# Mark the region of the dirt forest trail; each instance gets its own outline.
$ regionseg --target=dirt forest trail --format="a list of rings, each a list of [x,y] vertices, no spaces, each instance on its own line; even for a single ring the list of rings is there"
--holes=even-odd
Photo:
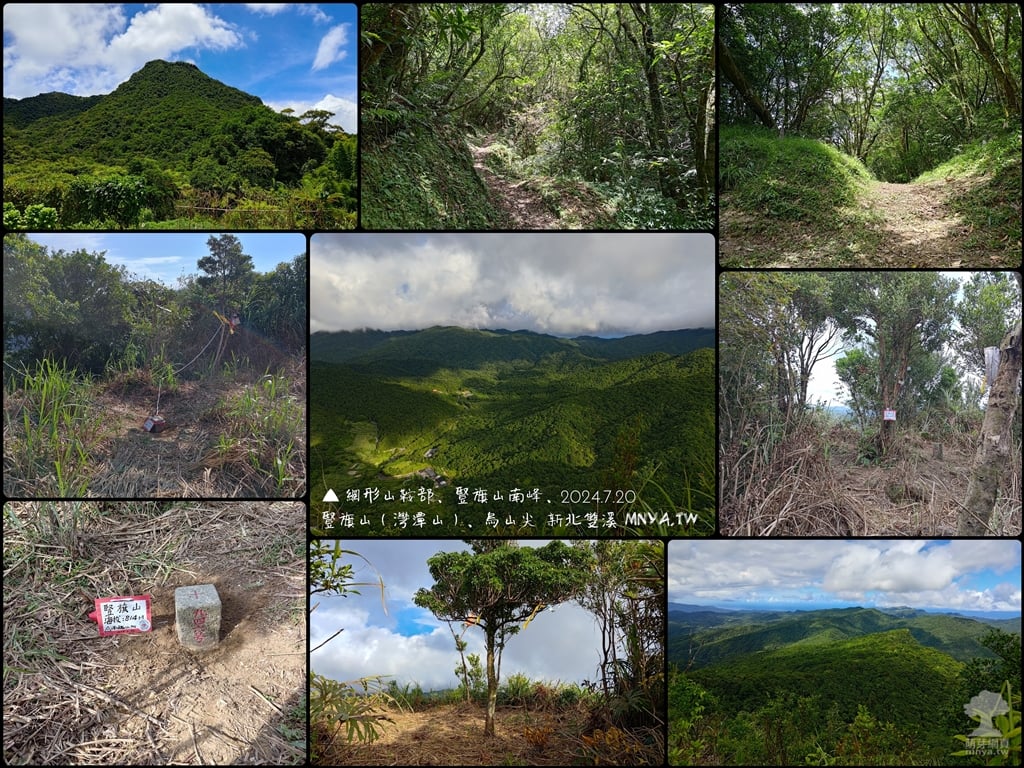
[[[971,183],[961,180],[957,182],[942,181],[900,184],[874,181],[866,188],[864,202],[879,218],[879,232],[882,238],[876,251],[888,260],[899,263],[893,266],[931,266],[930,260],[937,259],[935,266],[958,267],[965,254],[963,241],[969,230],[961,217],[948,204],[949,197]]]
[[[964,200],[976,197],[981,186],[988,183],[986,176],[975,176],[898,184],[872,180],[860,183],[854,197],[845,207],[811,216],[811,211],[798,219],[774,217],[769,211],[739,203],[739,192],[724,192],[720,212],[720,261],[724,266],[770,268],[818,267],[915,269],[920,268],[1000,268],[1019,262],[1019,248],[1014,256],[1012,243],[994,241],[990,233],[976,232],[973,224],[959,212]],[[997,219],[1006,212],[994,211]]]
[[[581,181],[557,176],[528,175],[524,178],[517,178],[514,169],[502,167],[501,171],[494,170],[495,163],[488,163],[488,156],[495,153],[514,153],[498,134],[492,133],[482,137],[467,137],[466,143],[473,159],[473,166],[501,220],[500,228],[525,231],[536,230],[572,230],[606,228],[614,226],[614,210],[596,191]]]
[[[538,230],[559,228],[559,219],[551,213],[547,205],[538,192],[532,188],[528,179],[512,181],[501,176],[488,168],[486,161],[498,137],[492,134],[487,136],[477,145],[472,142],[467,142],[473,157],[473,165],[488,191],[489,196],[506,222],[507,228],[517,230]]]

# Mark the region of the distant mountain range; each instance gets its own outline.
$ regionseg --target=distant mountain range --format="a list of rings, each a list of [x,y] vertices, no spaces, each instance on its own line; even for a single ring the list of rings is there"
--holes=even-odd
[[[870,634],[906,629],[920,645],[940,650],[961,661],[980,656],[991,657],[991,653],[979,640],[992,628],[1019,634],[1021,630],[1021,616],[997,619],[968,617],[951,613],[933,613],[905,607],[882,610],[858,607],[800,611],[731,610],[669,602],[669,660],[701,667],[760,652],[796,644],[809,645],[850,639]]]
[[[435,326],[423,330],[405,331],[364,330],[314,333],[310,338],[310,356],[312,360],[378,367],[383,366],[411,373],[424,365],[437,364],[452,368],[473,368],[488,362],[538,361],[552,355],[578,356],[603,361],[624,360],[654,353],[681,355],[703,348],[713,349],[715,345],[715,330],[707,328],[664,331],[618,338],[602,338],[591,336],[565,338],[523,330],[482,330],[448,326]]]
[[[894,616],[910,617],[917,615],[952,615],[981,620],[999,620],[1012,622],[1019,619],[1022,614],[1009,611],[986,611],[919,609],[906,606],[884,607],[873,609]],[[763,612],[777,614],[792,612],[805,612],[830,609],[819,607],[808,608],[804,606],[771,604],[746,604],[741,608],[680,603],[669,601],[669,610],[688,612],[706,612],[737,613]]]

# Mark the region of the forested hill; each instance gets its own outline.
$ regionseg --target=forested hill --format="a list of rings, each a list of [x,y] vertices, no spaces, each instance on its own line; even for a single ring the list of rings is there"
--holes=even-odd
[[[858,713],[858,705],[865,704],[872,712],[885,713],[898,728],[911,730],[916,738],[935,747],[939,739],[946,740],[949,735],[929,733],[934,724],[918,714],[942,712],[954,692],[957,677],[963,665],[946,654],[923,646],[904,628],[824,644],[790,646],[692,672],[690,677],[716,696],[724,709],[731,712],[752,711],[769,704],[772,691],[779,698],[785,690],[791,698],[818,697],[820,705],[838,707],[836,715],[844,721],[851,721]]]
[[[319,469],[311,494],[320,500],[330,488],[340,495],[372,487],[398,498],[403,492],[418,494],[427,482],[440,503],[458,508],[452,488],[535,489],[562,512],[590,510],[597,497],[583,499],[583,489],[601,491],[601,509],[689,514],[681,530],[692,536],[713,532],[715,417],[713,332],[703,329],[610,339],[565,339],[536,333],[436,327],[420,331],[319,333],[311,335],[310,459]],[[312,505],[313,525],[320,528],[323,506]]]
[[[4,121],[22,129],[14,138],[18,161],[61,154],[89,156],[98,161],[114,163],[136,155],[167,160],[182,159],[196,142],[212,134],[225,117],[244,109],[257,107],[276,117],[276,113],[265,107],[259,98],[210,78],[191,63],[156,60],[148,63],[107,96],[77,97],[59,93],[44,94],[23,99],[4,99]]]
[[[390,331],[366,330],[313,333],[310,338],[310,358],[326,362],[342,362],[376,366],[389,363],[432,363],[451,368],[474,368],[489,362],[538,361],[547,356],[562,353],[571,358],[581,356],[603,361],[622,360],[660,352],[671,355],[682,355],[701,348],[714,348],[715,330],[706,328],[675,330],[613,338],[587,336],[564,338],[526,331],[464,329],[456,327],[433,327],[417,331]]]
[[[4,98],[4,228],[30,230],[64,228],[269,229],[349,229],[355,226],[357,205],[356,138],[330,122],[332,112],[312,109],[298,115],[273,110],[255,96],[211,78],[191,63],[151,60],[108,95],[82,97],[52,92],[18,100]]]
[[[51,92],[21,99],[3,97],[3,124],[22,128],[35,121],[45,118],[73,116],[92,107],[105,97],[98,95],[84,97],[58,92]]]
[[[993,628],[1020,634],[1020,620],[976,620],[952,614],[935,614],[916,611],[894,615],[876,609],[854,608],[783,612],[687,610],[672,609],[670,604],[669,619],[669,660],[681,666],[705,667],[792,645],[802,648],[896,630],[906,630],[921,645],[941,651],[960,661],[978,657],[992,658],[994,654],[979,641]]]

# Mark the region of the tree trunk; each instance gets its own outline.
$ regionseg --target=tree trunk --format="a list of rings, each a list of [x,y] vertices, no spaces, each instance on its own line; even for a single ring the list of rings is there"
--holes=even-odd
[[[620,14],[619,19],[621,28],[638,52],[647,84],[648,108],[645,112],[649,148],[660,158],[666,158],[669,154],[664,107],[661,95],[660,79],[656,64],[657,52],[655,45],[653,24],[648,3],[631,3],[630,7],[640,28],[641,37],[639,41]],[[664,197],[675,198],[674,184],[663,162],[659,162],[658,173],[660,191]]]
[[[987,27],[983,29],[983,24],[977,4],[965,3],[943,3],[943,5],[970,37],[980,55],[985,62],[993,78],[1002,92],[1002,100],[1006,117],[1020,116],[1021,110],[1021,101],[1020,90],[1012,74],[995,53],[992,42],[989,38]]]
[[[1010,458],[1012,443],[1011,429],[1017,405],[1017,383],[1021,369],[1021,321],[1018,320],[1014,329],[1005,336],[1000,346],[1000,361],[996,380],[991,390],[965,501],[960,513],[958,532],[960,536],[995,535],[989,526],[996,499],[997,491]]]
[[[694,130],[695,163],[697,172],[697,181],[701,188],[710,192],[715,189],[715,166],[717,150],[716,141],[716,133],[714,124],[716,91],[715,82],[715,59],[714,46],[711,51],[710,74],[706,92],[699,105]]]
[[[484,733],[485,737],[495,737],[495,726],[494,722],[495,714],[498,683],[495,671],[495,631],[488,622],[486,629],[486,649],[487,655],[486,666],[488,689],[488,695]]]
[[[719,36],[716,45],[717,57],[721,67],[722,73],[737,89],[742,97],[747,103],[765,126],[774,129],[776,125],[774,119],[757,94],[753,90],[731,55],[727,47]]]

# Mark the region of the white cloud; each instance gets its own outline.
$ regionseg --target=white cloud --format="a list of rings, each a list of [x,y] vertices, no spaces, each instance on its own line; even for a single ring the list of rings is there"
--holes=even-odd
[[[260,15],[275,16],[286,11],[295,11],[302,15],[309,16],[313,18],[315,22],[321,23],[329,20],[329,17],[317,6],[313,4],[285,3],[248,3],[244,6],[249,10]]]
[[[265,101],[267,106],[279,112],[287,108],[293,109],[296,117],[310,110],[324,110],[332,112],[334,116],[330,119],[329,123],[341,126],[347,133],[356,134],[358,126],[358,104],[352,100],[328,94],[316,102],[288,101]]]
[[[386,586],[387,616],[382,612],[379,588],[360,586],[361,595],[314,597],[321,603],[311,616],[310,647],[316,647],[340,628],[344,631],[311,656],[311,670],[336,680],[351,681],[365,676],[390,675],[400,684],[417,683],[426,691],[456,687],[455,667],[459,659],[449,627],[424,611],[421,618],[405,618],[427,629],[427,633],[405,636],[399,632],[398,614],[413,611],[412,598],[418,588],[433,584],[425,561],[438,551],[455,551],[468,549],[460,541],[343,541],[343,548],[358,551],[366,560],[353,556],[343,562],[352,562],[357,582],[373,583],[382,577]],[[534,680],[575,682],[594,678],[599,660],[600,636],[591,614],[573,603],[563,603],[550,610],[540,611],[527,628],[508,640],[502,659],[502,681],[518,671]],[[483,632],[472,628],[462,636],[468,644],[467,653],[484,654]],[[528,542],[539,546],[546,542]]]
[[[671,601],[741,605],[745,603],[792,602],[847,602],[852,604],[886,606],[910,605],[922,609],[1020,611],[1020,583],[1005,581],[979,588],[971,585],[981,572],[1000,574],[1020,568],[1020,545],[1015,541],[952,541],[939,544],[916,540],[840,541],[722,541],[672,541],[669,546],[669,593]]]
[[[148,61],[169,58],[189,48],[222,50],[243,46],[242,37],[234,26],[212,14],[203,6],[191,4],[161,4],[136,14],[128,21],[120,5],[36,4],[6,4],[4,8],[4,92],[7,97],[20,98],[56,90],[78,95],[89,95],[110,92]]]
[[[246,3],[245,7],[252,12],[263,15],[274,16],[289,9],[290,4],[284,3]]]
[[[424,328],[434,325],[519,329],[558,334],[596,334],[637,333],[714,325],[714,251],[710,234],[515,234],[415,235],[317,235],[312,238],[311,330],[337,330],[367,327],[387,330]]]
[[[345,48],[348,42],[348,22],[332,27],[321,40],[312,66],[312,71],[318,71],[323,69],[335,62],[343,60],[347,55]]]

